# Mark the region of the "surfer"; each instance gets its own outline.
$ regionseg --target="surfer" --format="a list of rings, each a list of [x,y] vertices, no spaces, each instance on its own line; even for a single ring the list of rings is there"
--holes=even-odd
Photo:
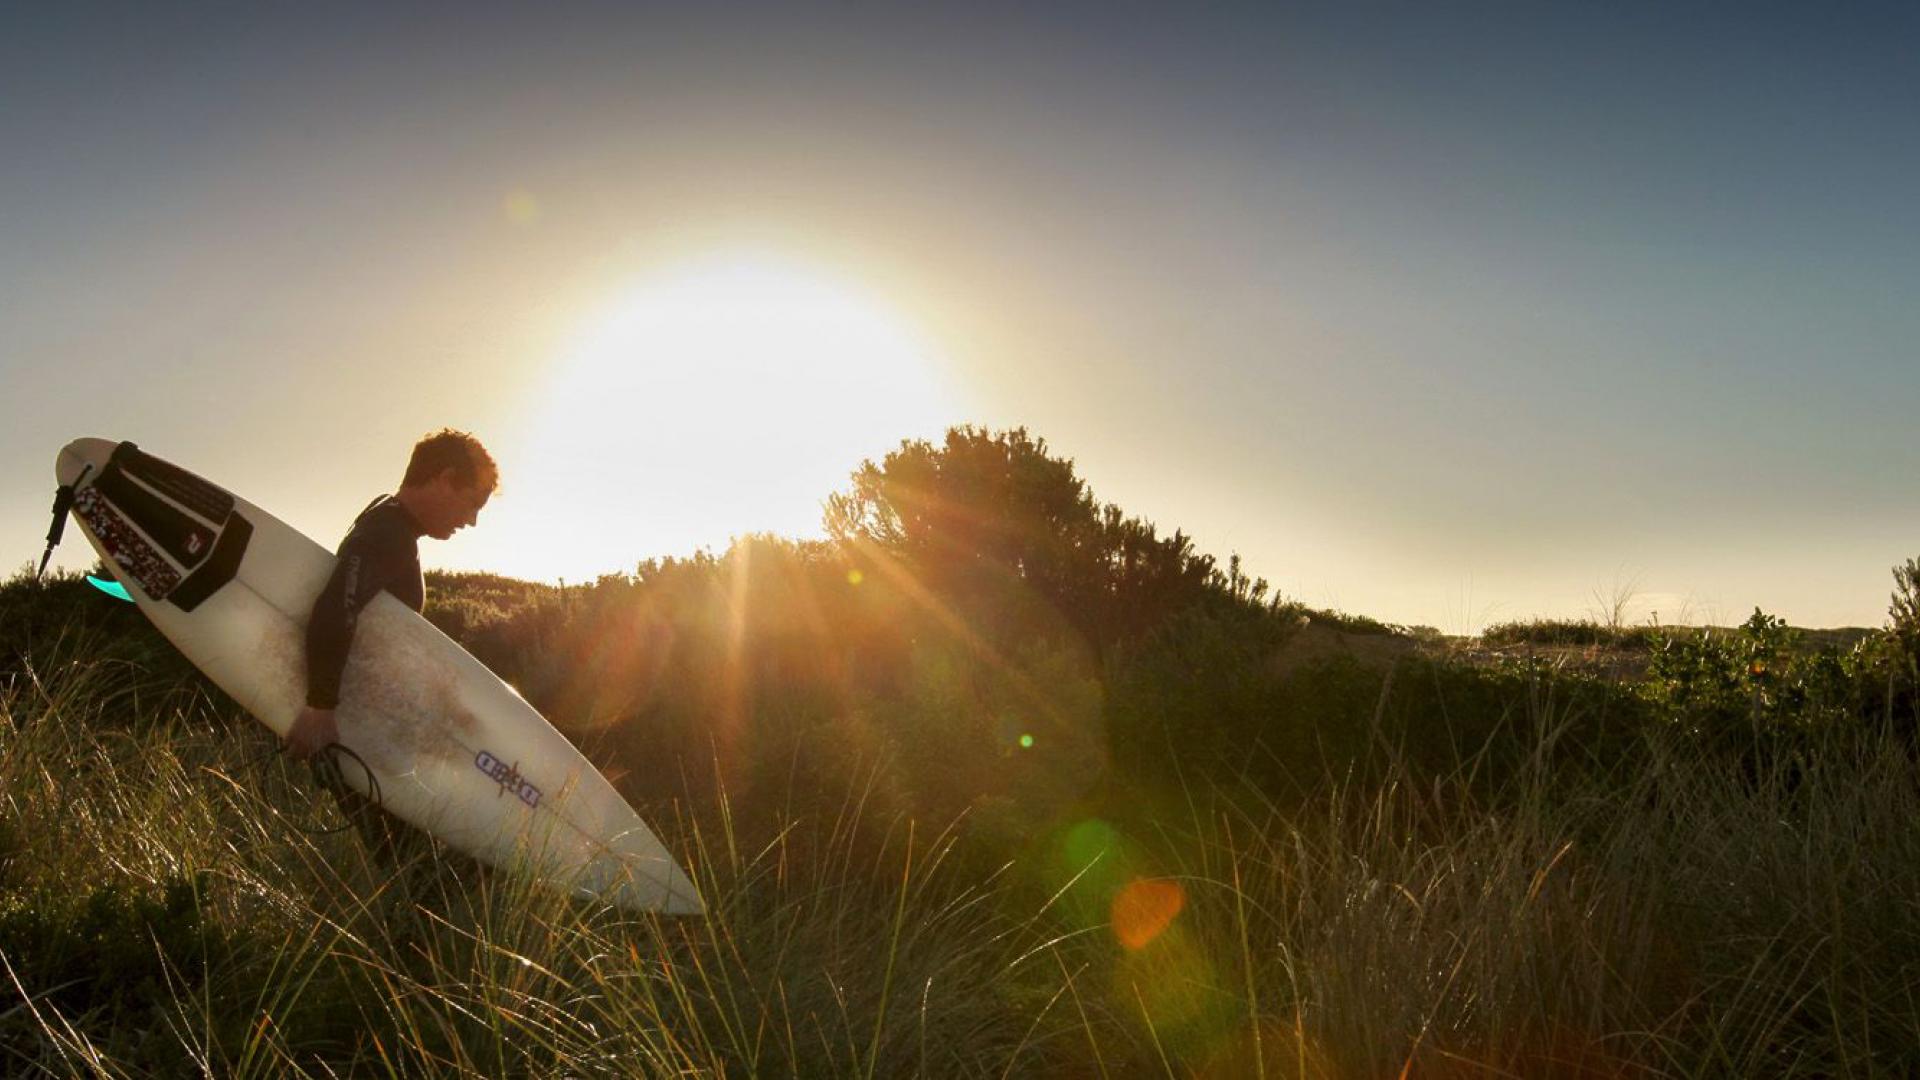
[[[418,613],[424,607],[424,583],[416,545],[422,535],[444,540],[473,523],[498,485],[498,468],[481,443],[469,433],[444,429],[421,439],[413,449],[398,492],[376,498],[358,515],[338,550],[335,567],[312,610],[306,633],[307,681],[306,703],[287,734],[287,752],[297,760],[314,757],[339,740],[334,711],[359,612],[382,589]],[[327,786],[376,856],[396,864],[401,840],[390,815],[375,812],[374,803],[335,782]]]
[[[446,540],[461,528],[472,526],[498,484],[497,466],[479,441],[468,433],[446,429],[421,439],[414,447],[398,493],[377,498],[361,512],[338,549],[336,567],[316,601],[307,628],[308,685],[306,703],[287,734],[288,754],[304,760],[338,740],[334,712],[359,610],[383,589],[417,612],[424,607],[424,585],[416,544],[421,535]]]

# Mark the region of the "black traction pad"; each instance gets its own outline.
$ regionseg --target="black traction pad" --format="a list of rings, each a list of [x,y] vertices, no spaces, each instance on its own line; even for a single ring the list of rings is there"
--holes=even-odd
[[[95,535],[116,565],[153,599],[164,599],[180,582],[180,573],[139,534],[96,487],[88,486],[75,496],[74,511]]]
[[[235,576],[253,531],[251,523],[238,513],[231,513],[210,558],[166,597],[169,601],[185,611],[191,611]]]
[[[110,457],[110,467],[117,464],[128,473],[207,521],[216,525],[222,523],[235,506],[233,496],[216,485],[171,463],[147,454],[131,442],[121,442]]]
[[[141,452],[134,443],[124,442],[117,446],[99,477],[75,496],[74,511],[87,523],[115,563],[153,599],[168,601],[190,612],[234,578],[252,536],[253,524],[234,511],[234,496],[173,464]]]
[[[213,549],[217,526],[224,521],[224,517],[211,525],[199,521],[128,477],[118,460],[110,461],[92,487],[105,497],[130,521],[184,569],[191,570],[204,561]]]

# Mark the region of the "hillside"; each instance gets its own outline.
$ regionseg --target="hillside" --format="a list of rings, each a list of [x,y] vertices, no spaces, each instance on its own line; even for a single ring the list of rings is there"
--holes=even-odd
[[[1465,642],[1296,605],[1091,496],[1070,468],[1022,433],[964,432],[868,466],[832,504],[829,542],[747,537],[722,554],[660,560],[566,589],[486,575],[431,575],[427,615],[526,695],[614,779],[697,879],[712,910],[706,920],[635,919],[429,855],[396,870],[370,855],[308,774],[276,755],[273,739],[181,660],[138,613],[67,576],[0,586],[0,953],[12,999],[0,1007],[0,1047],[15,1072],[63,1075],[1124,1075],[1803,1076],[1895,1072],[1920,1056],[1920,1012],[1896,988],[1920,979],[1920,856],[1914,636],[1899,621],[1885,631],[1801,632],[1759,612],[1740,627],[1614,631],[1536,623]]]

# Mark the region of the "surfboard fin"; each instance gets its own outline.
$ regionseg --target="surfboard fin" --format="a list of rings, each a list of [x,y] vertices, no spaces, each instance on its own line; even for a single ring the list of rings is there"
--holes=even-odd
[[[88,574],[86,578],[87,583],[104,593],[123,601],[135,602],[123,584],[117,581]]]

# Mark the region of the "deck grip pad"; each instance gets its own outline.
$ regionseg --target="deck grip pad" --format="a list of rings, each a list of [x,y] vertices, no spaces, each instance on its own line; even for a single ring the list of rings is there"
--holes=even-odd
[[[179,584],[180,574],[120,513],[96,488],[91,486],[79,492],[75,498],[74,509],[121,571],[130,577],[153,599],[162,599]]]
[[[128,441],[117,446],[111,458],[131,475],[213,524],[222,524],[234,506],[234,498],[230,493],[208,481],[170,462],[150,456]]]
[[[127,519],[135,524],[177,563],[189,571],[206,559],[213,546],[216,529],[199,521],[130,479],[116,461],[109,463],[94,485]]]

